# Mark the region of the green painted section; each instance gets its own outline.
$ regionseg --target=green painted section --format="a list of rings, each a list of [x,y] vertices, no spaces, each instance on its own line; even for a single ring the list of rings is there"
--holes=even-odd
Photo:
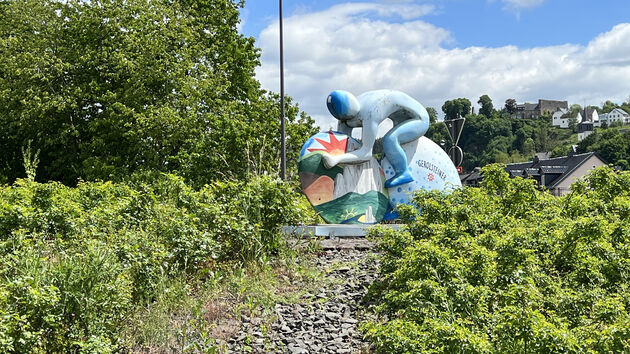
[[[377,223],[382,220],[389,207],[389,200],[387,196],[377,191],[371,191],[364,194],[360,194],[352,192],[326,203],[314,207],[320,214],[325,221],[332,224],[362,224],[358,220],[361,216],[365,214],[366,210],[371,206],[373,215]]]
[[[298,162],[298,171],[312,173],[318,175],[325,175],[330,177],[334,180],[337,174],[343,174],[343,169],[338,166],[328,169],[324,166],[321,153],[313,152],[306,155]]]

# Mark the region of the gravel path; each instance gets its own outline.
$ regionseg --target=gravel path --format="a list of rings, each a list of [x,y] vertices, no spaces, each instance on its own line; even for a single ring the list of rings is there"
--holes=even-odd
[[[371,252],[365,247],[325,247],[314,261],[318,269],[327,273],[326,286],[302,296],[300,303],[292,304],[276,304],[272,323],[263,319],[243,317],[241,331],[228,344],[228,352],[279,353],[368,353],[368,346],[357,327],[362,318],[362,300],[368,286],[374,279],[378,265]]]

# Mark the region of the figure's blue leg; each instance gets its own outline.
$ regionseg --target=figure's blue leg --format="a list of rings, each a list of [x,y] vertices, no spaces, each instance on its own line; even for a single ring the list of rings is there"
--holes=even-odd
[[[425,134],[428,129],[428,122],[417,119],[406,121],[396,126],[383,137],[383,146],[385,155],[395,170],[395,175],[385,182],[385,187],[390,188],[413,181],[409,167],[406,154],[400,145],[418,139]]]

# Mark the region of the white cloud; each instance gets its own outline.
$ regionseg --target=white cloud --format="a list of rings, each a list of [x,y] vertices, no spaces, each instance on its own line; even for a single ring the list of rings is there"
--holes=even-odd
[[[536,7],[542,4],[545,0],[501,0],[507,7],[515,9],[524,9]]]
[[[425,105],[439,109],[445,100],[464,96],[475,103],[480,95],[489,94],[496,106],[501,107],[507,98],[533,102],[540,98],[568,100],[572,103],[598,104],[607,99],[620,102],[630,94],[630,24],[621,24],[592,40],[587,46],[567,45],[522,49],[512,46],[494,48],[476,47],[445,49],[443,45],[452,42],[453,38],[448,31],[420,20],[419,16],[430,12],[431,8],[407,4],[354,3],[338,5],[321,12],[294,15],[285,19],[285,77],[287,94],[293,96],[303,110],[312,115],[324,130],[337,124],[327,112],[325,102],[328,92],[337,89],[344,89],[358,94],[370,90],[385,88],[396,89],[406,92]],[[263,54],[257,76],[265,88],[279,92],[278,31],[277,21],[261,32],[258,45],[262,48]]]
[[[514,13],[517,19],[520,19],[520,15],[521,11],[534,8],[539,6],[543,4],[546,0],[500,0],[504,5],[503,10]],[[490,2],[494,2],[496,0],[489,0]]]

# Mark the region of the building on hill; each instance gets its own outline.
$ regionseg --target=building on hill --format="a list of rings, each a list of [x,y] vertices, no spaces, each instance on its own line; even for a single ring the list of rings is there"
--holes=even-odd
[[[588,136],[593,133],[594,129],[594,125],[592,122],[588,121],[583,121],[579,123],[578,123],[577,127],[578,131],[578,141],[581,141]]]
[[[575,118],[577,124],[582,122],[582,115],[578,112],[575,117],[571,117],[571,112],[567,109],[562,108],[552,114],[552,125],[557,126],[561,128],[569,128],[570,119]]]
[[[599,116],[600,126],[605,123],[609,125],[616,122],[621,122],[621,124],[630,124],[630,114],[623,110],[619,108],[614,108],[611,112],[603,114]]]
[[[582,121],[585,122],[590,122],[592,123],[594,127],[599,127],[601,124],[599,117],[598,111],[594,108],[589,107],[582,110],[581,115],[582,113]]]
[[[561,109],[568,110],[568,101],[560,101],[539,99],[538,104],[527,103],[521,104],[517,104],[517,108],[516,117],[523,119],[534,119],[538,118],[542,115],[547,114],[552,114],[556,112]]]
[[[510,164],[506,165],[506,171],[513,177],[533,178],[541,189],[547,189],[554,195],[559,196],[564,195],[570,192],[570,187],[577,179],[581,178],[597,167],[606,165],[606,163],[597,153],[589,152],[590,153],[579,154],[571,153],[567,156],[543,160],[536,158],[532,161]]]
[[[460,175],[460,180],[462,184],[462,185],[467,186],[478,187],[480,184],[482,180],[481,169],[480,167],[475,167],[471,173],[463,174]]]

